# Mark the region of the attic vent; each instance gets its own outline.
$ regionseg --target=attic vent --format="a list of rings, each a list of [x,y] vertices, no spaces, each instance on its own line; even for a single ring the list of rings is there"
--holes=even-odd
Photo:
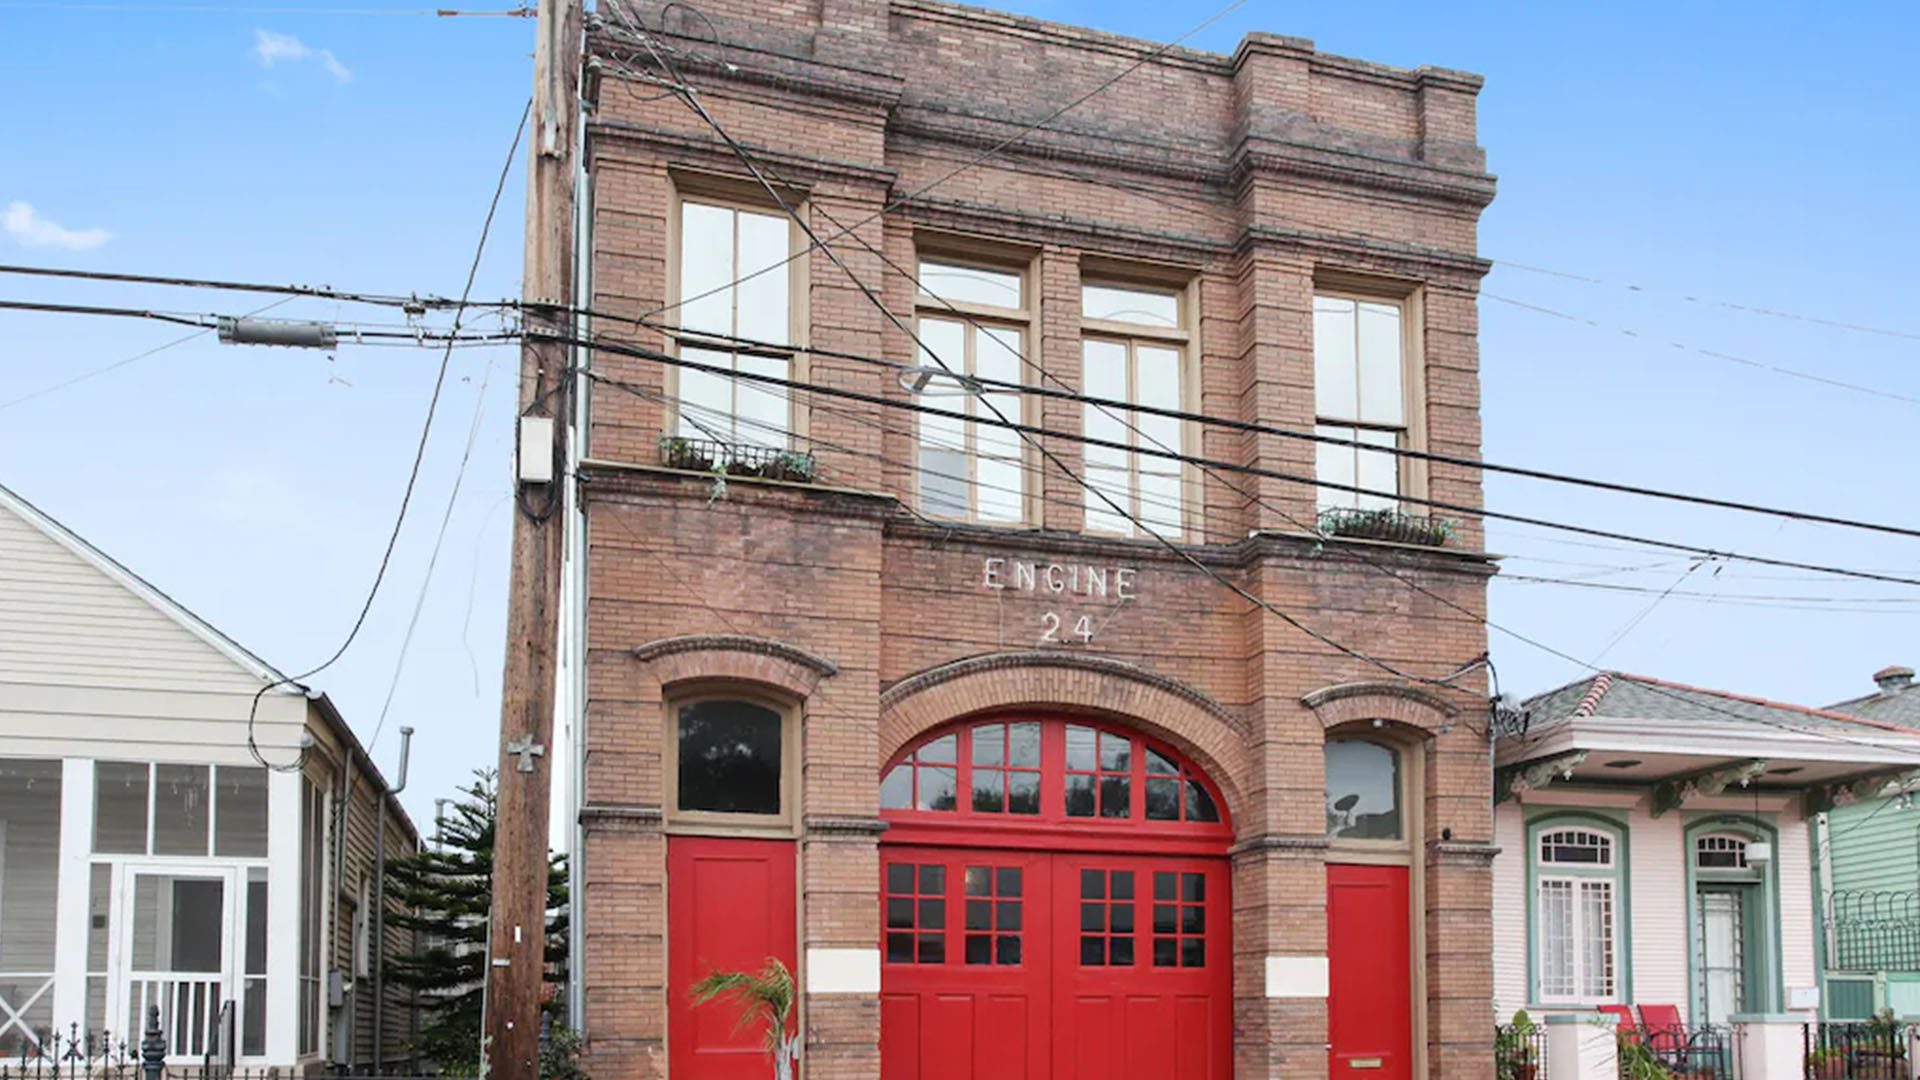
[[[1874,674],[1873,679],[1883,694],[1890,694],[1905,690],[1911,686],[1915,673],[1910,667],[1896,665],[1884,668]]]

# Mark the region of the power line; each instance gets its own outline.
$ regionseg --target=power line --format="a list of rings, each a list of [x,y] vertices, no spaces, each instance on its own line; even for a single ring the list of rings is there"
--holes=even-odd
[[[363,292],[335,289],[330,287],[197,278],[178,275],[162,275],[15,264],[0,264],[0,274],[63,278],[81,280],[279,294],[389,306],[428,308],[448,308],[469,306],[445,297]]]
[[[162,352],[205,336],[213,328],[202,328],[114,362],[90,370],[0,403],[0,410],[7,409],[123,368]],[[257,316],[292,301],[294,297],[286,297],[247,312],[245,317]]]
[[[202,315],[149,309],[0,299],[0,310],[13,310],[40,313],[144,319],[197,328],[200,334],[218,328],[221,317],[215,314]],[[463,335],[457,333],[445,334],[422,327],[406,329],[375,329],[376,324],[326,323],[341,334],[345,343],[382,344],[396,342],[419,344],[446,342],[451,345],[476,345],[495,344],[518,340],[519,332],[511,331]]]
[[[299,760],[287,765],[271,765],[262,755],[254,736],[259,702],[266,693],[282,685],[296,684],[332,666],[343,656],[365,624],[374,601],[386,577],[417,484],[452,355],[452,338],[449,334],[448,346],[441,358],[398,511],[373,580],[355,620],[338,648],[322,663],[298,675],[280,678],[257,691],[250,704],[247,725],[247,742],[250,753],[261,766],[286,772],[300,768]],[[477,274],[491,229],[531,107],[530,100],[516,129],[512,149],[507,156],[488,207],[469,268],[460,304],[453,309],[456,331]],[[445,534],[445,519],[428,568],[428,580]],[[413,622],[409,624],[406,641],[410,640],[420,609],[416,603]],[[455,495],[467,461],[464,456],[455,483]],[[403,640],[400,663],[404,664],[405,644]],[[384,706],[380,717],[384,722],[386,711]]]
[[[91,3],[42,2],[38,0],[7,0],[0,3],[0,10],[46,10],[64,12],[146,12],[158,14],[251,14],[305,16],[497,17],[528,18],[534,15],[534,9],[526,7],[506,10],[348,8],[186,4],[153,5],[126,3]]]
[[[1902,339],[1920,341],[1920,333],[1810,315],[1769,307],[1708,298],[1634,283],[1613,281],[1584,274],[1495,258],[1493,262],[1498,266],[1590,285],[1615,287],[1637,295],[1665,295],[1692,304],[1719,308],[1745,314],[1803,323],[1811,325]]]
[[[1011,421],[975,417],[971,422],[1005,428],[1029,436],[1041,436],[1184,462],[1225,472],[1276,479],[1301,485],[1381,497],[1489,519],[1497,519],[1709,557],[1818,572],[1859,579],[1920,586],[1920,579],[1769,557],[1663,539],[1644,537],[1612,530],[1553,521],[1428,498],[1324,481],[1276,470],[1143,447]],[[601,340],[586,340],[555,332],[529,331],[554,334],[556,341],[727,377],[762,382],[805,392],[838,397],[901,411],[946,413],[926,406],[867,393],[701,363],[644,347]],[[605,379],[596,373],[588,372],[589,378]]]
[[[1231,430],[1388,454],[1396,457],[1618,493],[1828,525],[1920,538],[1920,529],[1637,485],[1406,447],[1376,445],[1351,438],[1183,410],[1097,397],[1064,387],[1057,389],[1013,381],[958,374],[954,375],[963,385],[1081,403],[1099,408],[1118,421],[1113,411],[1143,414]],[[776,356],[802,353],[907,371],[911,366],[896,361],[844,351],[800,345],[784,345],[707,331],[689,332],[649,322],[642,324],[667,334],[678,344],[735,352],[745,351],[737,346]],[[1059,380],[1016,350],[1009,350],[1024,364],[1052,382]],[[946,304],[953,315],[978,328],[980,324],[951,304]],[[916,278],[881,255],[893,269],[919,284]],[[946,303],[929,290],[928,295]]]
[[[1762,370],[1859,394],[1920,406],[1920,397],[1913,396],[1851,382],[1676,341],[1666,341],[1665,345],[1675,350],[1689,352],[1755,369]],[[1654,337],[1629,328],[1607,325],[1595,320],[1542,305],[1482,291],[1482,298],[1584,326],[1602,332],[1609,332],[1655,344],[1661,344]]]

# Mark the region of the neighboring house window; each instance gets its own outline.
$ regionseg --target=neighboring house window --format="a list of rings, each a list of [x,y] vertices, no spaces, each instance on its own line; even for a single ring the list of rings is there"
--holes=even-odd
[[[1171,410],[1184,409],[1184,361],[1187,339],[1181,294],[1171,290],[1090,284],[1082,286],[1083,351],[1082,392],[1091,397]],[[1186,453],[1180,420],[1087,403],[1083,407],[1083,435],[1129,448],[1086,444],[1084,478],[1091,489],[1083,493],[1087,531],[1133,535],[1137,529],[1126,515],[1115,513],[1108,500],[1164,538],[1181,537],[1185,519],[1182,461],[1160,455]]]
[[[727,824],[747,828],[779,827],[792,821],[795,759],[793,724],[788,710],[771,702],[724,692],[677,700],[669,705],[669,740],[674,766],[669,772],[669,808],[674,820]]]
[[[1555,828],[1539,833],[1534,844],[1537,984],[1542,1003],[1609,1001],[1616,996],[1616,904],[1618,876],[1615,835],[1601,829],[1583,826]]]
[[[1366,494],[1327,486],[1319,488],[1319,508],[1389,509],[1396,506],[1402,490],[1400,460],[1391,450],[1408,446],[1404,318],[1404,305],[1397,301],[1318,294],[1314,299],[1314,331],[1316,434],[1364,443],[1359,447],[1322,442],[1316,446],[1316,475],[1321,482],[1365,489]]]
[[[789,271],[790,223],[784,214],[685,200],[680,204],[678,318],[681,329],[725,339],[738,338],[783,346],[792,339]],[[689,368],[679,368],[677,435],[686,438],[777,448],[787,447],[792,419],[787,388]],[[730,347],[730,342],[717,339],[713,348],[682,344],[677,351],[683,359],[740,372],[790,380],[793,366],[789,355],[771,356]]]
[[[929,411],[919,415],[918,454],[920,508],[928,516],[994,523],[1018,523],[1024,519],[1026,465],[1022,435],[996,423],[1000,418],[1023,423],[1020,395],[1006,392],[971,394],[954,375],[964,375],[1010,383],[1020,383],[1029,324],[1023,275],[1016,272],[924,259],[919,263],[918,330],[921,347],[918,365],[944,373],[926,379],[919,402]]]
[[[308,779],[303,786],[301,819],[300,880],[300,907],[298,1052],[303,1055],[317,1054],[321,1050],[322,1030],[322,954],[325,938],[324,931],[325,834],[327,822],[326,792]]]
[[[1743,870],[1749,867],[1747,856],[1748,841],[1745,837],[1723,834],[1710,834],[1697,837],[1695,841],[1695,867],[1700,870]]]

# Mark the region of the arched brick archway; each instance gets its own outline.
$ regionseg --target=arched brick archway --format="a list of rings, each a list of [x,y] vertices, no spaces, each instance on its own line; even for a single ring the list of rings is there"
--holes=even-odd
[[[1250,767],[1244,719],[1198,689],[1134,664],[1102,657],[1051,650],[986,654],[935,666],[896,682],[881,695],[877,770],[920,734],[955,719],[991,711],[1036,707],[1057,711],[1090,713],[1114,719],[1169,743],[1204,769],[1221,791],[1233,822],[1247,820],[1243,791]]]
[[[1326,731],[1354,723],[1379,720],[1414,729],[1426,735],[1435,734],[1455,722],[1460,710],[1457,705],[1426,689],[1403,683],[1382,681],[1348,683],[1322,688],[1302,696],[1301,702],[1314,712]]]
[[[797,699],[806,699],[822,680],[838,673],[838,667],[830,660],[794,646],[765,638],[732,634],[702,634],[659,639],[636,647],[631,651],[643,671],[663,688],[678,683],[707,679],[756,683],[775,688]]]

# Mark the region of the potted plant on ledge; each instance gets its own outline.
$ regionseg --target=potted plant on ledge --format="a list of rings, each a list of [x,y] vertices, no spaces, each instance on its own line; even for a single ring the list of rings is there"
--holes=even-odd
[[[1515,1012],[1510,1023],[1497,1029],[1495,1047],[1498,1080],[1535,1080],[1539,1069],[1533,1040],[1536,1027],[1525,1009]]]

